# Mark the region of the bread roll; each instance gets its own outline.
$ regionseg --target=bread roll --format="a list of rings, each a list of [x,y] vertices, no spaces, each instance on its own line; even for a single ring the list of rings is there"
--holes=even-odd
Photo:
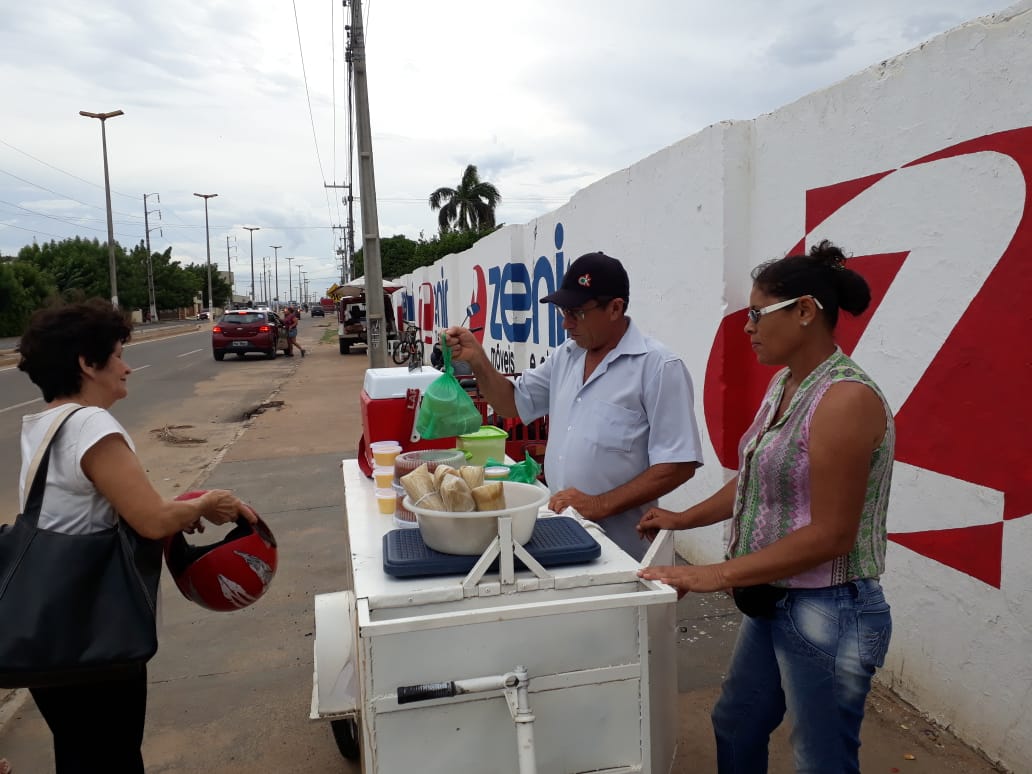
[[[483,467],[479,466],[464,466],[459,469],[459,473],[471,490],[483,485],[485,480],[485,472]]]
[[[415,506],[426,510],[441,511],[448,511],[439,493],[431,491],[423,496],[417,501],[412,501]]]
[[[476,510],[476,505],[468,485],[459,475],[445,475],[442,481],[439,493],[447,510],[453,512],[467,512]]]
[[[428,494],[436,492],[433,476],[430,473],[425,463],[401,477],[400,482],[413,503],[415,503]]]
[[[433,478],[436,491],[440,491],[442,482],[446,476],[459,476],[458,470],[451,466],[440,464],[442,465],[437,465],[433,473]]]
[[[476,510],[481,511],[488,511],[503,510],[506,508],[503,484],[499,481],[487,483],[472,490],[472,496],[476,504]]]

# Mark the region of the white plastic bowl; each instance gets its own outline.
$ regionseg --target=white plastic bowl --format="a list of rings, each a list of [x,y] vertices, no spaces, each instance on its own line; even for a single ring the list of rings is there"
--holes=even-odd
[[[491,511],[449,512],[430,510],[414,505],[407,495],[403,502],[404,508],[416,514],[417,520],[422,537],[427,546],[443,553],[463,555],[481,555],[497,534],[497,517],[508,514],[512,519],[512,531],[514,539],[521,545],[527,543],[532,535],[540,507],[548,502],[550,491],[541,485],[502,481],[503,490],[507,506],[505,510]]]

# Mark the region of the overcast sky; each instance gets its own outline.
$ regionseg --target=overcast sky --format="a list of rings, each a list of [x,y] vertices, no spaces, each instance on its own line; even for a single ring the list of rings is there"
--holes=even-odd
[[[129,247],[143,239],[144,192],[152,211],[151,247],[185,263],[205,261],[203,202],[192,193],[218,193],[209,203],[212,261],[226,269],[228,236],[238,293],[249,291],[251,243],[244,226],[259,226],[253,237],[256,271],[279,244],[279,281],[285,284],[288,256],[306,271],[313,293],[340,277],[335,255],[347,214],[342,191],[323,186],[348,181],[347,98],[343,9],[340,0],[294,0],[206,0],[41,0],[5,3],[0,26],[0,79],[4,119],[0,125],[0,254],[11,255],[27,244],[81,235],[106,240],[100,125],[77,112],[125,111],[106,123],[116,240]],[[432,236],[437,225],[426,199],[437,186],[456,186],[467,163],[502,192],[498,222],[521,223],[559,206],[584,186],[723,119],[751,119],[915,46],[954,26],[1009,6],[1008,0],[871,0],[851,4],[814,0],[638,0],[527,0],[514,4],[483,0],[364,0],[370,102],[380,235]]]

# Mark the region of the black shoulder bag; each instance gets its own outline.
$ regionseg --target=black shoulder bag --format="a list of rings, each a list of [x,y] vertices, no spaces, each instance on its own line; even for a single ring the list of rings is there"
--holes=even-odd
[[[51,448],[55,438],[75,409],[56,420],[29,470],[30,489],[25,506],[13,525],[0,527],[0,688],[36,687],[103,680],[138,668],[156,654],[157,644],[155,613],[162,554],[161,541],[143,539],[120,518],[116,526],[91,534],[65,534],[37,527],[45,489]]]

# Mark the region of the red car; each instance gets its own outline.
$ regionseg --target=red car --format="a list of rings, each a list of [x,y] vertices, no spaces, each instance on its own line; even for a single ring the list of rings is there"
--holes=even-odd
[[[227,353],[234,353],[241,359],[249,352],[260,352],[268,359],[275,359],[278,348],[286,351],[287,343],[286,331],[283,322],[275,313],[268,310],[227,310],[212,328],[212,347],[214,359],[221,362]]]

